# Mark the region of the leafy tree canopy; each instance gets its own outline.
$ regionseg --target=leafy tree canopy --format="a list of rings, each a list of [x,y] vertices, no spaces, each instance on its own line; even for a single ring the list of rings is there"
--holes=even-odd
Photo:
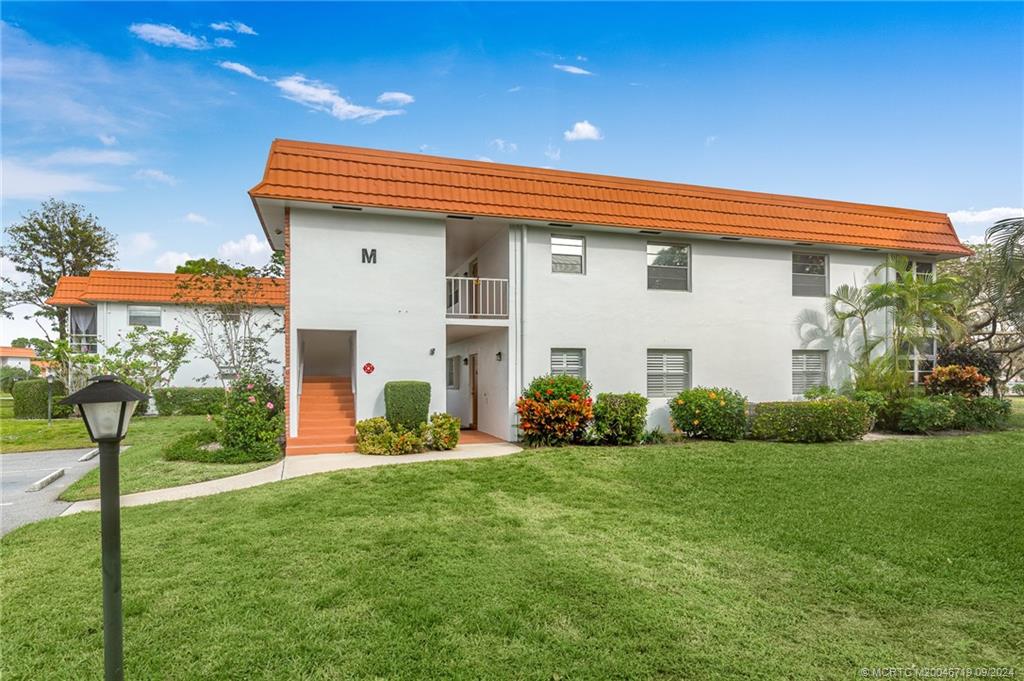
[[[253,267],[235,266],[215,258],[197,258],[188,260],[184,264],[177,266],[175,273],[180,274],[223,276],[250,276],[256,271]]]

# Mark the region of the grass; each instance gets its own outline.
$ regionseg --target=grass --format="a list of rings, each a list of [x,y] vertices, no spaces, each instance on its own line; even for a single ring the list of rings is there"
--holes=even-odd
[[[1024,431],[981,435],[825,445],[691,443],[641,448],[572,448],[534,451],[497,459],[433,463],[344,471],[211,497],[123,510],[126,677],[178,679],[520,678],[551,679],[670,678],[856,678],[863,667],[918,666],[1024,667],[1024,495]],[[0,601],[5,616],[2,678],[99,678],[102,654],[98,514],[81,514],[20,528],[1,540]]]

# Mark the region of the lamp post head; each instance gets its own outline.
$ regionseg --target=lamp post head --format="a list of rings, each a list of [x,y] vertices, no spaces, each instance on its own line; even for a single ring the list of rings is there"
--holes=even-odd
[[[51,373],[46,376],[46,379],[47,383],[52,385],[55,379],[54,375]]]
[[[112,374],[90,378],[87,386],[62,400],[60,404],[78,406],[92,441],[118,441],[124,438],[132,415],[138,402],[142,400],[149,400],[148,396],[121,382]]]

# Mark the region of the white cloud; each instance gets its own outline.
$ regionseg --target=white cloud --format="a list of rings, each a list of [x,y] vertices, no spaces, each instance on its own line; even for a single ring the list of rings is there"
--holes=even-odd
[[[187,212],[183,218],[184,221],[189,223],[206,225],[210,224],[209,219],[204,215],[193,212]]]
[[[500,138],[495,138],[490,141],[489,145],[497,149],[498,151],[506,153],[513,153],[517,152],[518,148],[517,144],[513,142],[510,142]]]
[[[596,141],[604,139],[599,128],[595,126],[585,119],[584,121],[577,122],[573,125],[572,129],[564,131],[563,136],[566,141],[573,141],[592,140]]]
[[[492,158],[485,156],[478,156],[477,160],[483,162],[494,162]]]
[[[56,172],[35,168],[5,156],[2,160],[2,199],[38,199],[77,193],[117,191],[121,188],[96,180],[88,174]]]
[[[151,182],[156,182],[172,186],[176,185],[178,181],[176,178],[158,169],[139,169],[134,175],[135,179]]]
[[[382,110],[353,104],[340,95],[336,89],[331,85],[307,78],[299,73],[273,82],[285,98],[299,103],[312,109],[325,112],[340,120],[355,120],[365,123],[373,123],[384,117],[406,113],[401,109]]]
[[[102,133],[97,135],[97,137],[101,143],[105,146],[115,146],[118,141],[116,137],[112,135]]]
[[[217,252],[220,258],[249,265],[261,265],[266,263],[272,251],[265,238],[250,233],[235,241],[228,241],[220,245]]]
[[[122,257],[138,257],[149,253],[156,249],[158,243],[151,233],[147,232],[139,232],[126,235],[121,238],[119,252]]]
[[[177,266],[184,264],[188,260],[194,259],[197,257],[187,252],[171,251],[165,251],[156,258],[154,263],[157,268],[162,271],[173,272]]]
[[[225,21],[221,22],[216,22],[209,25],[211,29],[218,31],[227,31],[247,35],[258,35],[250,26],[238,21]]]
[[[219,37],[214,39],[214,46],[222,48],[232,48],[236,46],[235,42],[227,38]]]
[[[576,57],[577,61],[585,62],[588,61],[588,57],[581,55],[577,55]]]
[[[716,143],[719,137],[715,135],[710,135],[705,138],[705,147],[710,147]]]
[[[205,37],[198,37],[184,32],[172,25],[168,24],[136,23],[129,26],[129,31],[145,42],[164,47],[173,47],[190,50],[208,50],[210,46]]]
[[[222,61],[218,63],[221,68],[235,72],[263,82],[269,82],[269,78],[260,75],[256,73],[249,67],[237,62],[227,61]]]
[[[386,105],[403,106],[409,105],[415,101],[415,98],[411,95],[403,92],[395,91],[388,91],[380,94],[377,98],[377,103]]]
[[[560,161],[561,153],[560,149],[556,148],[549,144],[543,154],[550,160],[554,162]]]
[[[69,148],[57,151],[43,158],[39,162],[45,165],[129,165],[135,162],[135,156],[128,152],[106,149]]]
[[[513,93],[521,91],[524,88],[520,85],[515,85],[507,90],[508,93]]]
[[[958,227],[976,227],[981,226],[986,228],[996,221],[1012,217],[1018,217],[1024,215],[1024,208],[1002,207],[996,207],[982,210],[960,210],[949,213],[950,220]]]
[[[554,64],[552,68],[574,75],[584,75],[588,76],[595,75],[591,72],[575,65],[560,64]]]

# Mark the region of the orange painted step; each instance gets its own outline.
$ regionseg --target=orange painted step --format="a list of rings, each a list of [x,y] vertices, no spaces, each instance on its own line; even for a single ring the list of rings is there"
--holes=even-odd
[[[355,444],[308,445],[299,445],[289,444],[287,448],[287,456],[293,456],[340,453],[353,453],[357,450]]]
[[[289,451],[292,446],[311,445],[350,445],[354,446],[356,442],[355,434],[347,437],[335,436],[300,436],[289,439],[288,443]]]
[[[351,378],[344,376],[323,376],[303,375],[303,383],[351,383]]]

